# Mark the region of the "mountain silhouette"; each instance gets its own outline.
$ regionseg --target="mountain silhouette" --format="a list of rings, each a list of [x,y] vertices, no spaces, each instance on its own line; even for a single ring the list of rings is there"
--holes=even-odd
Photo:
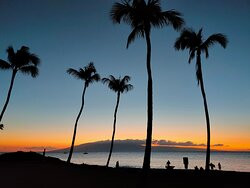
[[[136,140],[128,139],[126,140],[116,140],[114,146],[113,151],[116,152],[143,152],[145,148],[145,140]],[[156,152],[179,151],[204,151],[204,149],[200,148],[195,148],[195,146],[199,146],[200,145],[196,145],[191,142],[186,142],[184,143],[177,143],[170,146],[168,145],[162,145],[154,146],[152,147],[152,151]],[[83,144],[75,146],[74,151],[77,152],[109,152],[110,146],[110,140],[106,140],[104,141],[100,141],[88,143]],[[69,152],[69,148],[65,148],[65,149],[54,150],[50,152]],[[186,147],[184,146],[188,146],[188,148]],[[188,143],[189,145],[185,144]]]

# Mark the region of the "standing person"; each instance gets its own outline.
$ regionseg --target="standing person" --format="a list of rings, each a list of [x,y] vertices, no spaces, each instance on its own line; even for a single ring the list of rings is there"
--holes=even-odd
[[[183,157],[184,168],[187,169],[188,169],[188,163],[189,165],[188,158],[189,157]]]
[[[221,170],[221,165],[219,161],[218,165],[218,169]]]

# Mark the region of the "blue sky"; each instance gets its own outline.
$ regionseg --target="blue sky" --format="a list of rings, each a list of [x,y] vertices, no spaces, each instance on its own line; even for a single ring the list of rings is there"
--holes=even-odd
[[[6,126],[5,130],[2,134],[2,141],[7,143],[10,135],[22,135],[19,140],[24,140],[34,134],[38,140],[53,132],[63,135],[59,140],[65,136],[65,142],[70,140],[74,121],[79,109],[82,89],[82,83],[65,73],[69,67],[76,68],[82,67],[93,61],[102,78],[109,75],[119,76],[130,75],[134,90],[122,96],[118,117],[117,138],[144,138],[146,129],[146,89],[147,79],[145,62],[146,58],[146,49],[145,40],[139,38],[126,50],[126,41],[131,29],[126,24],[113,25],[109,17],[109,12],[115,0],[91,0],[86,1],[76,0],[37,0],[33,1],[1,0],[0,5],[1,9],[0,16],[0,58],[6,60],[6,49],[10,44],[17,50],[23,45],[30,46],[30,51],[37,54],[41,58],[40,75],[35,79],[19,74],[16,79],[10,103],[3,121]],[[202,58],[205,85],[211,118],[212,132],[216,141],[220,141],[219,133],[224,133],[222,141],[244,137],[250,148],[250,116],[250,89],[249,85],[250,77],[250,56],[249,52],[250,32],[250,2],[246,0],[212,1],[198,0],[163,0],[162,4],[163,10],[176,9],[183,14],[187,26],[197,30],[203,28],[205,38],[214,33],[221,32],[228,36],[229,44],[226,50],[217,45],[210,49],[210,55],[209,59]],[[153,29],[151,34],[152,44],[152,60],[154,95],[154,137],[179,141],[190,141],[205,142],[205,120],[201,95],[195,76],[195,62],[188,64],[188,52],[178,52],[174,50],[173,45],[179,34],[170,27],[159,30]],[[86,104],[79,128],[78,139],[79,143],[92,140],[107,139],[111,136],[111,126],[116,95],[99,82],[88,88],[86,96]],[[0,106],[4,103],[11,75],[10,71],[0,71]]]

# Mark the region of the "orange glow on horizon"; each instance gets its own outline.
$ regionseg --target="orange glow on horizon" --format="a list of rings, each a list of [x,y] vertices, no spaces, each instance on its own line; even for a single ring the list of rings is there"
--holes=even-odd
[[[68,148],[70,146],[72,137],[72,127],[69,127],[58,130],[56,127],[52,127],[49,131],[40,131],[17,129],[19,130],[5,130],[0,132],[0,152],[4,152],[21,150],[30,151],[42,151],[44,147],[48,150]],[[211,150],[238,151],[250,151],[250,139],[247,131],[239,132],[236,135],[234,130],[227,130],[216,130],[211,133]],[[206,134],[204,126],[199,126],[199,128],[192,130],[188,128],[184,130],[174,126],[167,126],[159,127],[157,123],[153,131],[153,138],[156,140],[169,140],[175,142],[185,142],[189,141],[197,145],[206,143]],[[107,129],[99,129],[101,130],[91,129],[86,132],[86,126],[79,126],[76,138],[75,145],[104,140],[111,140],[112,129],[109,125]],[[129,127],[124,125],[117,128],[115,139],[117,140],[134,139],[145,140],[146,133],[146,129],[142,131],[142,128],[145,128],[145,125],[137,125],[132,129]],[[192,146],[192,148],[200,148],[204,149],[207,147],[201,146]],[[216,144],[224,144],[220,146],[212,146]]]
[[[65,143],[67,142],[58,142],[56,143],[52,141],[50,143],[49,141],[45,142],[33,141],[28,144],[25,141],[19,142],[12,141],[7,144],[0,143],[0,152],[4,152],[25,151],[42,151],[46,147],[47,151],[51,150],[62,149],[69,147],[71,142]],[[232,143],[229,145],[217,146],[213,146],[213,144],[211,144],[211,150],[218,151],[245,151],[250,152],[250,143],[240,142],[236,143]],[[173,148],[174,147],[182,148],[199,149],[206,149],[206,146],[184,146],[172,145]],[[84,142],[76,142],[75,146],[76,145],[93,142],[100,141],[102,140],[96,140],[92,139]],[[138,138],[118,138],[115,140],[135,139],[140,139]],[[160,146],[156,144],[152,144],[152,147],[155,147]],[[111,140],[109,139],[102,139],[105,140]],[[163,148],[164,146],[165,145],[161,145]],[[168,147],[172,147],[168,145],[167,145]],[[143,139],[142,137],[140,140]],[[159,139],[158,139],[156,140],[161,140]]]

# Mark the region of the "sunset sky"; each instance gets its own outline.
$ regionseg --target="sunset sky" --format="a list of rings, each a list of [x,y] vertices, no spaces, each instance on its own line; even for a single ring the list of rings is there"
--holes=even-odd
[[[0,59],[7,60],[6,48],[11,45],[17,50],[23,45],[30,47],[30,51],[37,54],[41,58],[40,75],[35,79],[19,73],[15,81],[12,96],[3,120],[5,128],[0,134],[0,151],[30,150],[44,147],[52,149],[70,147],[75,119],[80,107],[83,83],[67,74],[66,70],[71,67],[77,69],[84,66],[93,61],[99,74],[103,77],[110,75],[119,76],[130,75],[134,90],[121,96],[117,125],[116,139],[146,139],[146,91],[147,85],[146,62],[146,45],[144,39],[138,39],[126,50],[126,41],[131,29],[126,24],[114,25],[110,19],[109,12],[115,0],[21,0],[0,0]],[[212,34],[220,32],[226,34],[229,40],[228,48],[224,49],[217,45],[210,49],[210,56],[208,60],[202,55],[203,71],[211,122],[211,145],[222,144],[218,149],[229,150],[250,150],[250,55],[249,51],[250,37],[250,1],[246,0],[162,0],[163,10],[176,9],[183,14],[187,27],[191,27],[198,31],[202,26],[205,38]],[[188,52],[177,52],[173,47],[175,39],[180,35],[169,26],[159,30],[153,29],[151,34],[152,46],[152,59],[154,98],[153,138],[158,140],[162,139],[177,142],[183,142],[190,141],[196,144],[206,143],[206,127],[202,96],[196,80],[195,71],[195,62],[188,64]],[[117,96],[101,83],[96,83],[87,88],[85,107],[78,128],[76,144],[111,139],[114,104]],[[0,70],[0,109],[3,106],[11,78],[11,72]]]

